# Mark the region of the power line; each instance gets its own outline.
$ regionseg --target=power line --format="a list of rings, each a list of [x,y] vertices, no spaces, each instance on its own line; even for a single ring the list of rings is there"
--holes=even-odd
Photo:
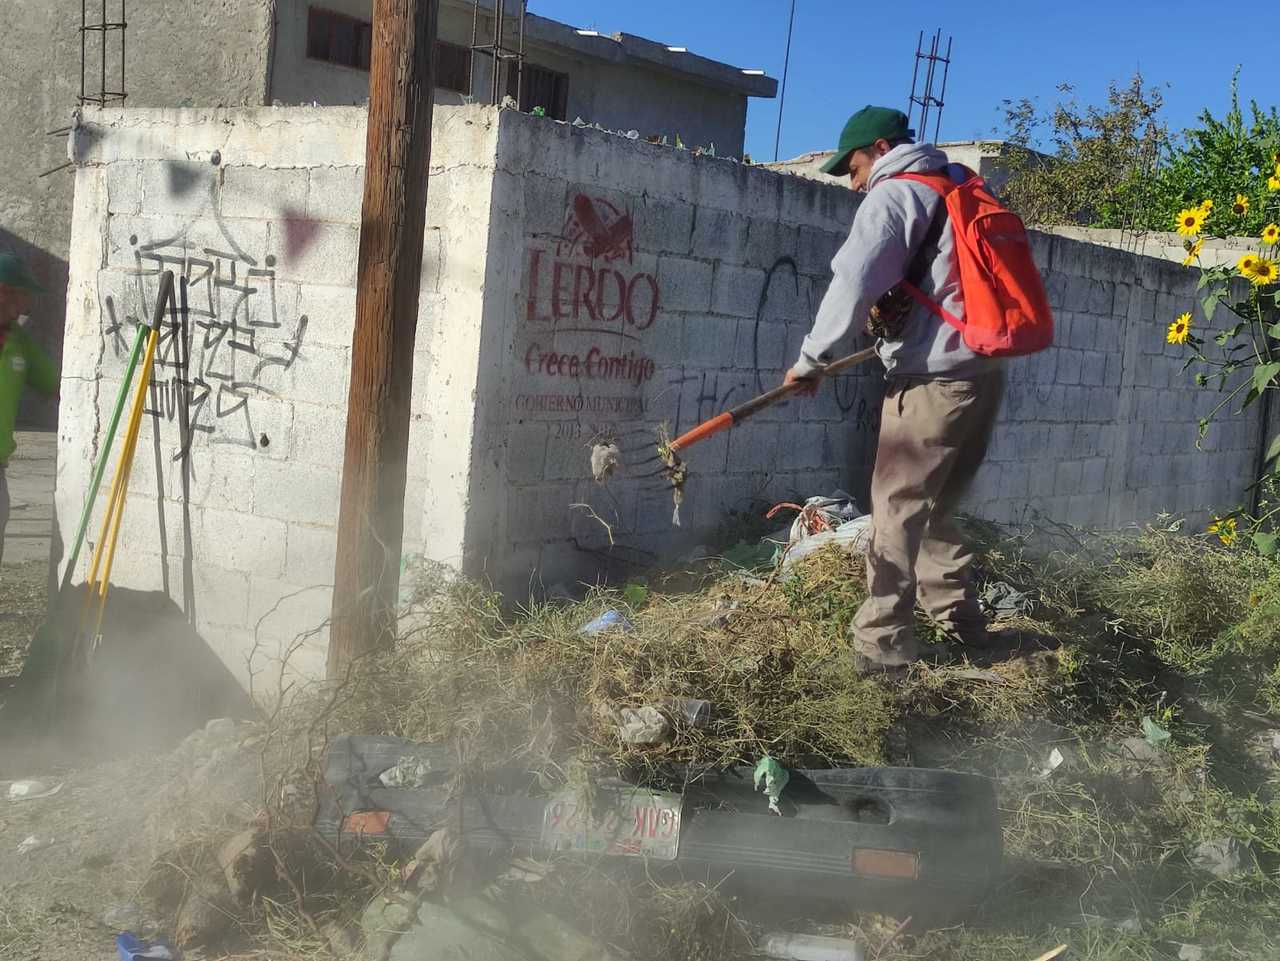
[[[786,86],[789,67],[789,60],[791,49],[794,24],[795,9],[796,3],[792,0],[791,5],[783,74],[779,100],[779,105],[775,144],[774,163],[779,160],[780,139],[785,101]]]

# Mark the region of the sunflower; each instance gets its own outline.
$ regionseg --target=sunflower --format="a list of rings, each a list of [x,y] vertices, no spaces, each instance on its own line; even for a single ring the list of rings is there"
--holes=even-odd
[[[1259,260],[1258,254],[1247,253],[1240,257],[1237,263],[1237,269],[1240,274],[1247,278],[1252,279],[1254,271]]]
[[[1216,518],[1207,528],[1208,533],[1217,535],[1222,544],[1229,546],[1236,540],[1237,532],[1237,523],[1234,517]]]
[[[1203,224],[1208,215],[1206,210],[1198,208],[1187,208],[1179,212],[1175,221],[1177,233],[1183,236],[1192,237],[1200,233]]]
[[[1267,183],[1268,188],[1272,191],[1280,191],[1280,167],[1277,167],[1277,172],[1268,178]]]
[[[1274,260],[1259,257],[1248,276],[1252,283],[1256,286],[1263,286],[1274,283],[1280,275],[1280,268]]]
[[[1190,312],[1185,312],[1176,318],[1174,322],[1170,324],[1168,328],[1166,342],[1172,344],[1182,344],[1186,342],[1189,335],[1191,323],[1191,316]]]
[[[1260,236],[1264,244],[1269,245],[1274,245],[1280,242],[1280,225],[1273,223],[1269,223],[1263,229]]]
[[[1183,266],[1191,266],[1199,257],[1202,251],[1204,243],[1204,239],[1198,239],[1193,243],[1189,241],[1185,244],[1187,253],[1183,262]]]
[[[1207,198],[1199,204],[1199,209],[1205,212],[1206,216],[1212,212],[1214,202],[1212,198]]]
[[[1248,196],[1241,194],[1237,194],[1234,202],[1232,206],[1232,212],[1237,216],[1243,216],[1247,214],[1250,207],[1250,202]]]

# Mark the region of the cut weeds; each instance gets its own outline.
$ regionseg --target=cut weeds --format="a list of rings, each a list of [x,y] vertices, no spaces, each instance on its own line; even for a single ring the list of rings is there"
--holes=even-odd
[[[862,562],[832,549],[801,562],[790,580],[762,571],[759,579],[712,562],[611,590],[593,590],[582,602],[536,604],[512,614],[496,595],[438,568],[421,571],[406,633],[395,651],[358,663],[344,684],[300,696],[291,690],[262,737],[307,746],[270,777],[267,804],[289,784],[314,784],[327,733],[383,734],[446,744],[459,761],[458,789],[497,766],[529,770],[547,791],[568,785],[587,792],[597,777],[617,775],[674,790],[702,768],[754,763],[766,754],[791,767],[911,764],[979,772],[998,781],[1008,873],[977,914],[955,929],[904,932],[889,952],[900,957],[1026,961],[1065,941],[1076,959],[1177,958],[1182,942],[1204,945],[1206,958],[1267,957],[1280,933],[1275,869],[1280,860],[1280,807],[1271,752],[1253,749],[1280,721],[1269,715],[1280,653],[1280,565],[1166,528],[1131,537],[1087,538],[1068,531],[1032,540],[979,524],[981,578],[1006,581],[1035,599],[1033,614],[998,626],[991,651],[955,650],[957,664],[918,668],[900,685],[862,679],[846,658],[845,630],[864,595]],[[532,889],[551,907],[582,906],[593,935],[638,957],[719,959],[741,956],[745,929],[716,893],[705,888],[659,889],[643,881],[602,880],[598,872],[566,861]],[[653,748],[622,743],[617,712],[681,698],[708,699],[714,708],[706,727],[674,723],[671,739]],[[1248,848],[1238,870],[1219,878],[1195,864],[1197,844],[1233,838]],[[635,627],[587,636],[580,628],[611,607]],[[291,903],[273,905],[268,951],[282,952]],[[394,884],[394,865],[364,873],[363,895]],[[1143,719],[1172,738],[1155,748],[1143,741]]]

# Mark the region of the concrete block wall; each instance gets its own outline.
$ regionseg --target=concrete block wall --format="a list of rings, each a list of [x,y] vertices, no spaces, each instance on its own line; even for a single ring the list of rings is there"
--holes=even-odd
[[[486,288],[495,305],[503,361],[492,433],[505,439],[505,457],[485,488],[472,491],[491,526],[474,545],[504,588],[522,594],[534,586],[625,575],[650,561],[707,541],[732,510],[743,510],[754,501],[780,501],[866,481],[881,386],[880,370],[869,366],[843,377],[820,397],[771,408],[744,426],[688,450],[690,477],[676,528],[671,493],[654,471],[659,426],[674,435],[777,384],[796,355],[825,286],[830,260],[846,235],[858,200],[854,194],[779,174],[512,113],[502,115]],[[626,452],[624,471],[604,485],[590,480],[588,467],[593,443],[616,439]]]
[[[140,320],[150,318],[161,270],[172,270],[185,287],[188,309],[163,328],[112,583],[168,593],[233,672],[246,682],[300,636],[291,665],[307,674],[323,672],[332,582],[353,322],[365,145],[363,109],[141,110],[90,112],[72,137],[77,169],[56,510],[64,542],[73,535],[91,470]],[[452,363],[458,332],[479,327],[484,235],[492,179],[496,114],[477,109],[440,107],[437,116],[415,363],[405,531],[405,552],[430,552],[456,562],[463,554],[462,527],[468,472],[445,456],[428,457],[429,449],[468,448],[476,364]],[[89,529],[92,542],[99,538],[104,492]],[[251,666],[247,659],[255,635],[260,646]]]
[[[1254,471],[1260,437],[1260,404],[1236,418],[1228,412],[1210,428],[1197,451],[1198,424],[1223,397],[1212,389],[1195,387],[1192,372],[1182,370],[1188,350],[1165,342],[1167,327],[1181,312],[1192,311],[1194,331],[1208,341],[1225,323],[1225,310],[1207,324],[1195,292],[1199,273],[1174,262],[1049,234],[1033,234],[1036,254],[1055,313],[1056,345],[1039,355],[1010,361],[1004,406],[991,449],[964,507],[976,515],[1015,523],[1039,516],[1079,526],[1112,528],[1149,520],[1163,512],[1186,515],[1197,525],[1214,513],[1243,504]]]

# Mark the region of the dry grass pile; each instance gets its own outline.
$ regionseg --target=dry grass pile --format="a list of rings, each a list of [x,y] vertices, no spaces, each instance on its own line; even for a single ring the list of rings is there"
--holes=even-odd
[[[387,734],[452,745],[464,771],[511,765],[540,774],[545,790],[616,772],[662,784],[673,770],[753,762],[767,753],[791,767],[911,763],[982,772],[998,780],[1010,872],[983,910],[964,927],[898,938],[896,957],[1028,960],[1064,940],[1087,959],[1177,957],[1183,941],[1208,945],[1206,959],[1264,955],[1279,934],[1280,769],[1250,745],[1280,725],[1269,713],[1280,653],[1280,566],[1251,554],[1166,527],[1134,537],[1088,538],[1073,532],[1027,537],[978,526],[983,581],[1004,581],[1032,596],[1034,610],[1002,624],[994,652],[956,651],[958,664],[915,669],[905,682],[889,685],[857,677],[845,655],[845,629],[865,594],[861,561],[831,549],[803,562],[793,578],[757,578],[715,563],[512,613],[491,592],[437,569],[422,572],[410,630],[395,651],[360,662],[343,685],[300,699],[273,719],[287,759],[269,779],[265,797],[306,796],[329,733]],[[638,958],[728,958],[742,954],[741,927],[713,891],[613,880],[561,863],[541,883],[540,898],[571,913],[597,938]],[[626,744],[619,735],[620,710],[656,705],[674,719],[669,739],[653,745]],[[1196,864],[1197,844],[1227,840],[1249,850],[1244,869],[1218,878]],[[295,944],[320,945],[324,925],[305,923],[284,897],[270,919],[275,933],[293,931]],[[668,702],[683,698],[705,699],[714,706],[707,726],[682,724]],[[394,876],[393,866],[365,867],[352,904]],[[621,613],[633,628],[588,634],[583,626],[609,608]],[[333,902],[316,916],[336,920],[349,905]]]

